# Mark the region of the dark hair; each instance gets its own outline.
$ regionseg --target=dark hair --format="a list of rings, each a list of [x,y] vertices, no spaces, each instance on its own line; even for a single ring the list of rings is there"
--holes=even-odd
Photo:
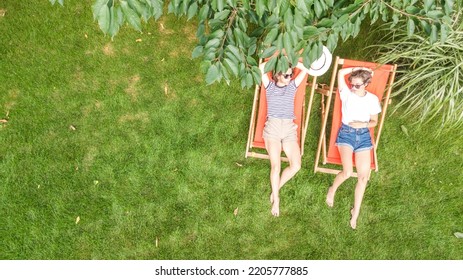
[[[356,70],[355,72],[354,70],[348,78],[348,80],[351,84],[353,78],[361,78],[364,84],[369,84],[372,78],[371,72],[370,72],[366,70]]]

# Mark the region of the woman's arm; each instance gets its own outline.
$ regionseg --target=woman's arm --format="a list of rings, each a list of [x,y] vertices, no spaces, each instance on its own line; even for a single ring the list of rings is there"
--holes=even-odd
[[[354,128],[369,128],[374,127],[377,125],[378,119],[378,114],[374,114],[376,115],[370,115],[370,121],[368,122],[354,121],[349,123],[349,127],[350,126]]]
[[[345,76],[348,74],[352,73],[354,68],[343,68],[338,71],[338,90],[340,91],[348,87],[345,81]]]
[[[294,78],[296,87],[298,87],[303,81],[305,77],[308,73],[309,70],[302,64],[304,63],[298,62],[297,66],[295,67],[301,70],[297,77],[295,79]]]
[[[270,82],[269,78],[268,77],[267,73],[265,73],[265,66],[267,62],[264,62],[259,65],[259,69],[260,68],[262,75],[261,73],[262,86],[263,84],[264,88],[267,88]]]

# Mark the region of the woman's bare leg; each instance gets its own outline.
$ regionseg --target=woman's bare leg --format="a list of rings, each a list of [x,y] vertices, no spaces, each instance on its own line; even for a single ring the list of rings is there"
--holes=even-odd
[[[266,138],[265,141],[266,148],[270,158],[271,169],[270,174],[270,179],[272,192],[271,195],[272,208],[271,212],[273,216],[279,216],[279,197],[281,162],[281,153],[282,145],[280,141]]]
[[[355,154],[356,167],[358,176],[358,180],[355,188],[354,201],[354,206],[351,211],[351,217],[350,224],[353,229],[356,229],[357,224],[357,220],[359,215],[362,202],[366,187],[369,179],[370,171],[371,159],[370,150],[366,151],[359,152]]]
[[[342,163],[343,169],[340,173],[337,174],[333,183],[331,187],[329,187],[326,198],[326,202],[329,207],[333,207],[335,194],[340,185],[347,179],[352,175],[353,169],[353,164],[352,159],[353,149],[348,146],[338,146],[339,151]]]
[[[279,188],[281,189],[286,182],[287,182],[300,170],[301,166],[301,157],[300,148],[297,142],[287,142],[283,143],[283,149],[289,161],[289,166],[283,170],[283,171],[280,178],[280,183]]]

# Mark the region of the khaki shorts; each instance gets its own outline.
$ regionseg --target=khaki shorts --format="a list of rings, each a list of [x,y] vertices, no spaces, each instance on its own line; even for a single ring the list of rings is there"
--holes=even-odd
[[[297,125],[293,121],[293,119],[283,119],[273,118],[269,117],[266,122],[264,127],[263,134],[263,139],[270,139],[277,140],[283,142],[293,142],[291,141],[297,142]]]

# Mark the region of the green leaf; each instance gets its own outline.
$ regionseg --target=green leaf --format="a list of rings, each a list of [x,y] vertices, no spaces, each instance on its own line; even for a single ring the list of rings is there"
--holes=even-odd
[[[110,10],[108,6],[106,5],[104,5],[100,10],[98,16],[98,23],[100,28],[105,34],[109,32],[110,22]]]
[[[187,15],[188,20],[189,20],[195,16],[198,10],[198,6],[197,2],[193,2],[193,4],[189,7]]]
[[[201,21],[203,21],[207,20],[208,16],[209,9],[209,5],[205,4],[207,5],[203,5],[201,8],[198,16]]]
[[[111,7],[110,11],[110,15],[111,19],[110,22],[110,26],[108,32],[111,37],[113,37],[118,33],[120,25],[119,23],[118,16],[119,15],[122,13],[120,9],[120,7],[114,8],[116,7]]]
[[[152,13],[155,19],[156,20],[157,20],[162,16],[163,12],[163,4],[162,0],[151,0],[151,4],[153,9],[152,8]]]
[[[277,50],[278,49],[280,50],[283,49],[283,33],[280,33],[278,36],[276,43]]]
[[[229,68],[228,69],[232,72],[234,76],[238,76],[238,65],[231,60],[232,59],[226,58],[225,57],[224,62],[225,66]]]
[[[136,30],[141,32],[141,22],[140,18],[135,11],[131,9],[126,1],[120,1],[122,10],[128,23],[133,26]]]
[[[94,20],[97,20],[98,17],[101,9],[103,6],[107,6],[109,0],[97,0],[92,6],[93,16]]]
[[[334,20],[327,18],[323,18],[319,23],[318,21],[317,27],[324,27],[328,28],[332,27],[335,22]]]
[[[319,34],[319,29],[314,26],[309,25],[309,26],[304,27],[303,35],[305,39],[309,39],[311,37]]]
[[[217,10],[219,11],[223,11],[224,9],[225,4],[225,0],[217,0]]]
[[[214,19],[218,19],[222,21],[226,20],[228,17],[230,13],[230,10],[225,10],[221,11],[216,13],[215,12]]]
[[[264,42],[262,43],[265,45],[270,45],[274,42],[278,35],[278,28],[274,28],[270,30],[265,38]]]
[[[260,84],[261,82],[261,78],[262,76],[261,71],[257,66],[253,66],[252,69],[252,73],[255,83],[256,84]]]
[[[297,0],[296,7],[304,13],[308,13],[308,8],[306,4],[306,1],[304,0]]]
[[[337,45],[338,38],[337,34],[333,33],[328,36],[327,44],[327,48],[332,52],[333,52]]]
[[[195,47],[192,53],[192,58],[194,59],[201,56],[202,54],[203,56],[203,53],[204,47],[200,45]]]
[[[270,46],[270,47],[265,49],[260,56],[262,58],[267,58],[273,55],[277,50],[276,46]]]
[[[292,52],[293,46],[292,47],[291,36],[289,33],[290,32],[285,32],[283,36],[283,44],[286,51],[288,53]]]
[[[264,70],[265,74],[266,73],[273,71],[277,62],[277,56],[272,57],[270,60],[269,59],[265,65]]]
[[[286,13],[284,15],[284,22],[286,30],[290,30],[294,24],[294,19],[293,14],[291,9],[287,9]]]
[[[448,30],[446,25],[442,25],[441,28],[440,32],[441,34],[441,42],[443,45],[446,41],[448,36]]]
[[[434,0],[424,0],[424,9],[427,13],[429,11],[434,3]]]
[[[260,17],[262,17],[265,12],[267,7],[266,8],[266,4],[264,0],[256,0],[256,4],[255,8],[256,10],[256,14]]]
[[[246,88],[251,88],[253,86],[254,82],[253,83],[253,78],[252,74],[248,72],[246,75]]]
[[[228,45],[227,47],[229,51],[233,54],[238,61],[242,60],[241,59],[240,52],[238,48],[236,46],[232,45]]]
[[[434,23],[431,27],[430,42],[433,43],[437,41],[438,39],[438,29],[436,25]]]
[[[420,23],[427,35],[431,35],[431,26],[427,21],[423,20],[421,20]]]
[[[405,7],[407,8],[405,9],[407,13],[414,15],[418,14],[420,11],[420,9],[414,6],[407,6],[409,7]]]
[[[206,28],[204,23],[200,23],[198,26],[196,34],[197,39],[198,38],[202,38],[205,33]],[[204,37],[206,37],[205,35]]]
[[[450,15],[452,13],[454,4],[454,0],[445,0],[444,9],[446,15]]]
[[[415,23],[413,19],[411,18],[409,18],[407,22],[407,34],[410,38],[414,33],[415,27]]]
[[[438,10],[434,10],[427,12],[427,14],[426,15],[434,19],[438,19],[442,18],[445,14],[442,11]]]
[[[322,5],[321,5],[320,1],[324,1],[322,0],[314,0],[314,7],[315,13],[317,17],[317,18],[321,18],[323,11]]]
[[[286,13],[290,6],[291,5],[289,0],[280,0],[282,1],[278,1],[277,5],[277,9],[279,6],[279,14],[284,15]]]
[[[135,11],[137,12],[137,14],[141,16],[147,21],[148,15],[148,9],[145,5],[141,3],[137,0],[128,0],[128,3],[131,8]]]
[[[209,85],[213,83],[217,80],[219,79],[219,75],[220,73],[218,67],[214,64],[209,67],[209,68],[206,75],[206,81],[207,85]]]
[[[349,19],[349,14],[345,14],[343,15],[333,24],[333,28],[340,27],[346,23]]]
[[[215,48],[219,47],[220,43],[220,39],[216,38],[213,38],[209,40],[206,44],[204,48],[207,49],[212,47]]]

